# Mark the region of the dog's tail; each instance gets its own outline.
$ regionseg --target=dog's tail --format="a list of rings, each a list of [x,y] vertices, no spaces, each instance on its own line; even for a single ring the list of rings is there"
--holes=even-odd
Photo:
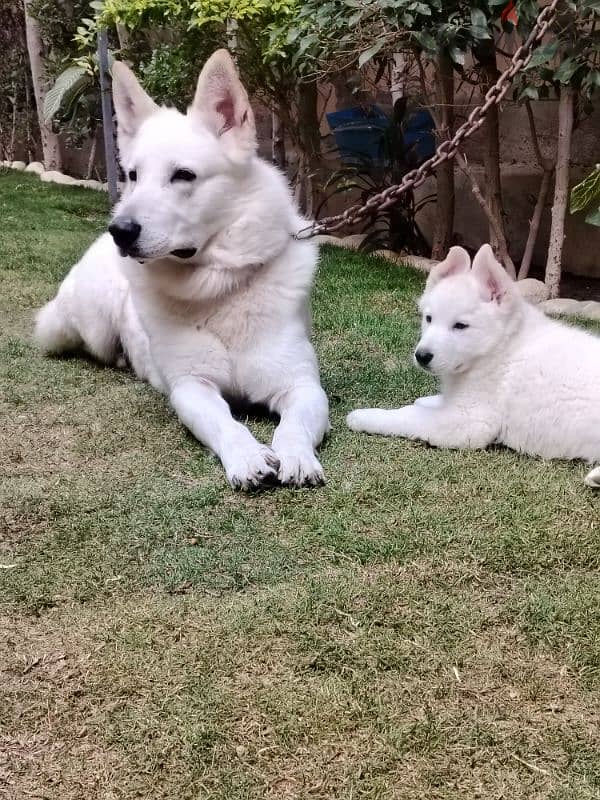
[[[40,309],[36,316],[34,334],[34,338],[39,347],[46,353],[56,354],[78,349],[82,344],[82,340],[78,332],[69,319],[59,295]]]
[[[590,487],[596,489],[600,489],[600,466],[593,468],[588,474],[585,479],[585,484]]]

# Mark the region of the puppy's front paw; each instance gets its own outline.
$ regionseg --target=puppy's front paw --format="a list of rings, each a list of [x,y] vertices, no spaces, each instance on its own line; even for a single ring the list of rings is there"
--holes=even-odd
[[[227,477],[232,488],[247,491],[253,491],[271,487],[278,484],[279,459],[271,449],[261,444],[254,448],[240,449],[232,456],[226,468]]]
[[[352,430],[358,432],[371,432],[372,428],[375,409],[358,409],[349,413],[346,418],[346,425]]]
[[[280,463],[278,475],[281,484],[294,487],[319,486],[325,483],[324,473],[321,465],[312,451],[275,450]]]
[[[596,489],[600,489],[600,465],[588,473],[585,479],[585,483],[588,487]]]

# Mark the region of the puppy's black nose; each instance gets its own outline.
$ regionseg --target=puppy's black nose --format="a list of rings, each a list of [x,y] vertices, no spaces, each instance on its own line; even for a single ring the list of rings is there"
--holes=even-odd
[[[417,350],[415,353],[415,357],[420,366],[426,367],[432,360],[433,358],[433,353],[427,351],[423,351]]]
[[[113,220],[108,229],[108,230],[118,248],[124,251],[128,251],[137,240],[141,231],[141,226],[133,218],[122,216],[124,217],[117,217]]]

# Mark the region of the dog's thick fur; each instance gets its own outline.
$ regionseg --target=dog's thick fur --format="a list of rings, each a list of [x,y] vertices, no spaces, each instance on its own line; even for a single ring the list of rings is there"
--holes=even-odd
[[[451,448],[482,448],[497,442],[518,451],[551,459],[581,459],[592,463],[600,461],[600,338],[550,319],[523,299],[518,289],[495,258],[489,245],[482,246],[472,262],[464,249],[454,246],[445,261],[433,268],[420,303],[423,331],[415,353],[416,361],[441,379],[441,396],[422,398],[411,405],[396,410],[364,409],[353,411],[346,420],[352,430],[424,440],[435,446]],[[600,488],[600,466],[587,475],[586,484]]]
[[[298,215],[282,174],[256,157],[256,134],[252,110],[229,54],[220,50],[209,59],[199,77],[195,98],[186,115],[154,105],[125,64],[113,65],[113,88],[121,163],[129,181],[112,220],[131,219],[142,227],[134,247],[120,251],[108,233],[99,238],[65,278],[56,297],[38,313],[35,337],[45,351],[53,353],[83,349],[107,365],[117,362],[121,347],[136,374],[166,394],[183,424],[221,459],[231,486],[248,489],[274,482],[298,486],[322,483],[324,474],[314,452],[328,429],[328,402],[320,385],[316,356],[309,340],[309,297],[318,253],[314,243],[295,241],[291,235],[307,223]],[[226,396],[264,405],[281,417],[270,447],[260,444],[243,425],[232,419]]]

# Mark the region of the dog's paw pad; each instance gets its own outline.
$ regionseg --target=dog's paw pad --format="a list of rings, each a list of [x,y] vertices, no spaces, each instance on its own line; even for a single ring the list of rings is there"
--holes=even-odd
[[[266,447],[262,447],[258,449],[237,455],[236,463],[227,470],[227,476],[232,488],[251,492],[272,487],[278,484],[279,459],[271,449]]]
[[[283,485],[293,487],[315,487],[325,485],[325,478],[322,466],[314,454],[278,453],[280,463],[278,475],[280,483]]]

